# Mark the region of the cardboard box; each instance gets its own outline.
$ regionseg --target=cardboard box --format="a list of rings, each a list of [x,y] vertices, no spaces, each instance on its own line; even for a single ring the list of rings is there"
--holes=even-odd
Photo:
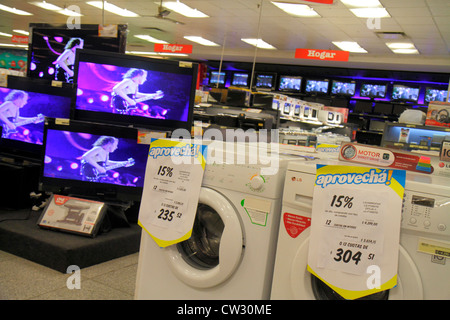
[[[436,126],[446,127],[450,128],[450,103],[448,102],[433,101],[429,103],[426,120],[425,121],[425,125]]]

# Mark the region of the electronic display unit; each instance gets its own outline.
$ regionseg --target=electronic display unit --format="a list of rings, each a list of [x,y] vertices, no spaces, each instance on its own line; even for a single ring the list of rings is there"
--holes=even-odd
[[[354,95],[356,91],[355,92],[356,86],[356,82],[354,81],[347,82],[349,81],[332,80],[331,89],[331,95],[341,96],[345,96],[350,97]]]
[[[360,93],[360,97],[373,99],[378,98],[386,98],[387,84],[383,84],[371,83],[366,82],[361,84]]]
[[[99,24],[81,24],[79,28],[69,29],[68,25],[53,25],[47,24],[31,23],[29,26],[30,38],[28,51],[27,74],[30,77],[42,78],[67,82],[73,82],[73,76],[63,69],[57,61],[59,57],[73,72],[74,64],[74,54],[69,52],[81,47],[78,39],[82,39],[82,48],[86,49],[120,53],[124,53],[126,45],[127,25],[117,25],[117,34],[111,37],[99,35]],[[78,44],[78,47],[73,47]]]
[[[371,114],[373,111],[373,104],[371,101],[367,101],[357,100],[355,103],[354,107],[353,112],[358,113],[367,113]]]
[[[231,85],[237,87],[243,87],[247,88],[249,85],[249,75],[248,73],[240,72],[235,72],[234,74],[233,72],[232,78]]]
[[[301,109],[301,105],[300,104],[296,104],[294,108],[294,116],[298,116],[296,117],[300,116]]]
[[[49,80],[15,76],[7,76],[7,87],[0,87],[0,125],[2,128],[2,135],[0,139],[0,152],[18,158],[39,160],[41,155],[44,131],[44,117],[50,117],[69,118],[71,110],[71,101],[74,91],[72,85],[64,84],[60,87],[52,86]]]
[[[209,81],[209,85],[211,86],[215,86],[224,87],[226,82],[226,72],[212,71],[210,73]]]
[[[198,63],[182,62],[171,60],[165,60],[88,50],[77,50],[76,60],[75,77],[77,92],[72,102],[73,119],[98,122],[104,122],[122,125],[131,125],[138,128],[147,128],[157,130],[172,131],[178,128],[191,129],[196,86],[197,85]]]
[[[149,148],[148,144],[139,144],[137,138],[138,130],[134,128],[113,125],[71,120],[65,122],[52,118],[46,118],[44,129],[44,146],[41,167],[40,183],[42,191],[49,191],[64,195],[69,195],[92,198],[99,200],[116,200],[125,201],[140,200],[142,193]]]
[[[280,77],[280,81],[278,87],[278,91],[285,92],[300,93],[301,91],[302,77],[298,76],[293,76],[283,75],[281,76]]]
[[[276,78],[277,75],[274,73],[268,73],[256,72],[254,78],[254,84],[253,84],[256,89],[263,90],[267,90],[271,91],[274,90],[275,86]]]
[[[427,87],[425,93],[424,101],[427,103],[433,101],[438,101],[445,102],[447,98],[447,95],[448,91],[446,90]]]
[[[418,102],[420,88],[418,87],[414,87],[406,85],[396,84],[393,85],[393,86],[391,98],[392,101],[397,101],[414,102]]]
[[[315,95],[316,94],[327,94],[328,92],[329,84],[329,80],[325,79],[323,80],[319,80],[307,79],[306,81],[305,92],[311,94]]]

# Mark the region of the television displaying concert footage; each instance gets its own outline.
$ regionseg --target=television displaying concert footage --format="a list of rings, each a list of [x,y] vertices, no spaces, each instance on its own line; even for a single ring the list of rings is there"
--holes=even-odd
[[[86,50],[78,50],[75,72],[75,82],[77,86],[77,92],[72,103],[74,119],[78,120],[95,121],[126,125],[131,125],[135,127],[169,131],[179,128],[191,129],[198,68],[199,64],[149,58],[123,54],[117,54]]]
[[[427,86],[425,93],[424,101],[427,103],[433,101],[438,101],[445,102],[447,98],[447,90],[439,89],[428,87]]]
[[[225,86],[226,78],[226,72],[212,71],[210,73],[209,84],[210,86],[214,86],[218,85],[219,87],[223,87]]]
[[[280,76],[280,82],[278,87],[278,91],[300,93],[301,89],[302,79],[302,77],[298,76],[282,76],[284,75]]]
[[[307,93],[314,94],[328,94],[329,80],[326,79],[322,80],[317,80],[308,79],[306,82],[305,92]]]
[[[254,85],[256,89],[265,90],[270,90],[268,91],[274,90],[275,86],[276,78],[277,74],[273,73],[268,73],[256,72],[254,78]]]
[[[231,85],[236,87],[240,87],[247,88],[249,85],[249,74],[247,73],[239,72],[235,72],[234,74],[233,72],[232,78]]]
[[[420,88],[418,87],[413,87],[405,85],[395,84],[393,86],[392,95],[391,97],[392,101],[397,101],[414,102],[418,102],[419,96],[419,92]]]
[[[101,36],[99,33],[99,25],[95,24],[81,24],[79,28],[70,29],[65,25],[55,25],[33,23],[29,25],[30,33],[30,39],[28,52],[27,73],[29,77],[41,78],[69,82],[73,82],[73,75],[62,67],[63,62],[73,73],[75,55],[74,51],[81,47],[78,39],[82,40],[82,47],[86,49],[98,50],[110,52],[124,53],[126,45],[127,25],[117,25],[117,33],[111,36]]]
[[[50,117],[69,118],[71,110],[71,101],[74,90],[70,85],[59,87],[51,86],[51,82],[46,80],[14,76],[8,76],[7,81],[7,87],[0,87],[0,126],[2,126],[2,135],[0,141],[0,153],[9,155],[15,158],[36,159],[40,158],[43,143],[44,121],[44,117]]]
[[[42,160],[41,182],[43,191],[59,192],[61,194],[70,194],[87,197],[94,197],[101,200],[108,200],[106,198],[121,200],[139,200],[142,193],[149,146],[145,144],[139,144],[137,138],[137,129],[119,126],[70,120],[69,123],[59,123],[58,119],[46,118],[44,134],[44,154]]]
[[[356,83],[353,81],[349,82],[336,80],[332,80],[331,91],[331,95],[343,96],[347,96],[349,97],[354,95],[355,93]]]
[[[371,98],[371,99],[378,98],[385,98],[386,96],[387,86],[386,84],[368,83],[363,83],[361,84],[360,93],[360,97]]]

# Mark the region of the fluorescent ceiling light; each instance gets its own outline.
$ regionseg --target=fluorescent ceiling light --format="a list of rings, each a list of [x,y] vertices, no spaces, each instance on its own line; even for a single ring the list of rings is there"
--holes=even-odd
[[[15,47],[24,48],[28,49],[28,45],[22,44],[16,44],[4,43],[0,43],[0,47]]]
[[[105,1],[88,1],[86,3],[97,8],[106,10],[107,11],[120,16],[127,17],[139,17],[139,15],[133,12],[126,9],[121,8],[111,3],[109,3]]]
[[[391,17],[385,8],[358,8],[349,10],[355,15],[360,18],[386,18]]]
[[[184,38],[190,41],[198,43],[205,46],[219,46],[218,44],[203,38],[198,36],[184,36]]]
[[[292,15],[306,17],[320,17],[320,15],[312,8],[307,5],[302,4],[288,3],[279,2],[271,1],[271,3],[278,7],[282,10]]]
[[[367,53],[367,51],[361,47],[360,46],[358,43],[349,41],[342,41],[338,42],[335,41],[331,42],[342,50],[357,53]]]
[[[340,0],[342,3],[348,6],[362,8],[382,8],[382,4],[378,1],[380,0]]]
[[[247,38],[240,39],[248,44],[258,47],[256,48],[269,49],[276,49],[275,47],[269,44],[261,39]]]
[[[395,42],[391,43],[386,43],[386,44],[394,53],[401,54],[419,54],[419,52],[415,47],[413,43],[405,42]]]
[[[154,38],[154,37],[147,35],[135,35],[135,37],[136,37],[143,40],[154,43],[158,43],[167,44],[168,42]]]
[[[0,36],[11,37],[12,37],[12,34],[11,34],[0,32]]]
[[[75,11],[70,10],[67,8],[62,8],[52,4],[45,1],[40,2],[36,1],[37,2],[29,2],[29,3],[37,6],[44,9],[52,11],[68,16],[76,16],[78,17],[83,16],[83,15]]]
[[[205,18],[209,17],[209,16],[198,10],[190,7],[178,1],[164,1],[162,5],[167,8],[187,17],[196,18]],[[159,0],[158,2],[154,3],[160,4]]]
[[[13,32],[26,35],[29,35],[29,32],[24,30],[14,29],[13,28]]]
[[[13,8],[0,4],[0,10],[3,10],[14,14],[21,15],[32,15],[34,14],[25,11],[14,8]]]
[[[154,52],[153,52],[135,51],[126,51],[127,54],[144,55],[152,55],[169,56],[184,56],[182,57],[189,56],[186,54],[176,53],[172,53]]]
[[[397,54],[420,54],[418,50],[414,48],[415,49],[392,49],[393,52]]]

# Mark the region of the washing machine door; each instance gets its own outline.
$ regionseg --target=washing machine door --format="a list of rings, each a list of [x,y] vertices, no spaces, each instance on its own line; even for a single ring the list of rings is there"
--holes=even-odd
[[[290,282],[293,295],[295,299],[337,300],[343,298],[319,279],[307,271],[308,252],[309,244],[309,236],[297,250],[291,269]],[[399,254],[399,262],[398,269],[397,286],[389,290],[377,293],[359,299],[363,300],[418,300],[423,299],[423,288],[419,272],[413,261],[404,248],[400,245]]]
[[[198,207],[191,238],[178,244],[165,248],[165,255],[171,270],[177,278],[191,287],[200,288],[208,288],[216,286],[228,279],[238,267],[242,257],[244,245],[243,232],[238,212],[228,199],[218,192],[206,187],[202,187],[200,193]]]

